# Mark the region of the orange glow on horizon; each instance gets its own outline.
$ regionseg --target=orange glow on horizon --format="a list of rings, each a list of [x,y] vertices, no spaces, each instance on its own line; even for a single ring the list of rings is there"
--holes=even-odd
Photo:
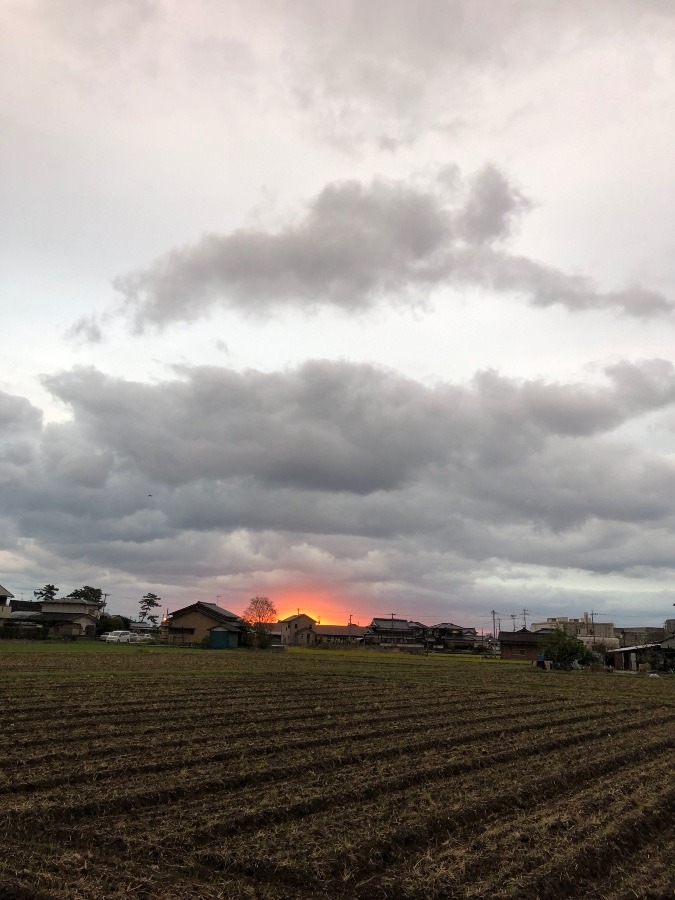
[[[290,589],[282,589],[270,597],[277,611],[280,620],[297,614],[298,610],[323,624],[348,624],[350,613],[352,617],[352,624],[367,625],[372,617],[363,612],[364,603],[360,602],[354,602],[347,598],[337,597],[333,594],[314,589],[301,588],[296,590]]]

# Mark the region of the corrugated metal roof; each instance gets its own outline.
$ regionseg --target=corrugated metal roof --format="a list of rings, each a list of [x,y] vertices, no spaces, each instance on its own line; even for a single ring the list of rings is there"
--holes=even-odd
[[[650,649],[660,647],[662,642],[658,642],[654,643],[651,643],[626,647],[621,647],[615,648],[608,652],[621,652],[634,651],[646,649]]]

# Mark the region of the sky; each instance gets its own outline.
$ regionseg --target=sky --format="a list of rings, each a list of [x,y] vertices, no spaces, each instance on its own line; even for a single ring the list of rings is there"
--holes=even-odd
[[[169,611],[202,599],[240,613],[253,595],[268,595],[282,616],[300,609],[326,623],[360,622],[391,613],[428,624],[450,621],[491,632],[493,610],[503,623],[591,612],[618,625],[659,624],[673,615],[675,550],[675,167],[675,5],[666,0],[284,0],[5,0],[0,11],[0,582],[19,598],[50,582],[66,593],[86,583],[103,588],[111,611],[135,615],[142,594],[154,591]]]

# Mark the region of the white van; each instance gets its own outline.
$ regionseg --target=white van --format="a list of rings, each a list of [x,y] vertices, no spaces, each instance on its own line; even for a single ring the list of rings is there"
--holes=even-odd
[[[122,630],[117,630],[109,633],[106,638],[106,642],[117,643],[129,643],[133,632]]]

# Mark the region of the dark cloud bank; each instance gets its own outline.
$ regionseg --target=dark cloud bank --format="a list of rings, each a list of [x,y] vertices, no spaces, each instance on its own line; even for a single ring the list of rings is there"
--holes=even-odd
[[[46,387],[72,409],[72,422],[42,426],[40,412],[22,399],[0,394],[2,530],[8,550],[29,538],[67,562],[118,570],[133,578],[194,583],[219,576],[248,580],[267,575],[319,581],[346,595],[380,601],[399,598],[411,607],[471,603],[475,581],[505,567],[537,566],[642,575],[671,568],[675,469],[669,456],[649,452],[619,438],[616,431],[634,418],[669,408],[675,401],[675,368],[663,360],[608,366],[604,387],[514,381],[489,371],[478,373],[470,384],[429,387],[373,366],[314,361],[288,372],[268,374],[202,367],[177,370],[174,381],[151,385],[111,378],[94,369],[74,370],[45,378]]]
[[[244,229],[222,235],[206,234],[194,245],[173,250],[146,269],[118,278],[115,283],[138,332],[149,326],[162,327],[177,321],[193,321],[219,306],[257,315],[285,305],[309,311],[322,306],[335,308],[349,314],[367,311],[380,302],[407,305],[421,304],[442,287],[475,288],[521,297],[538,308],[559,304],[571,310],[608,309],[639,318],[672,313],[674,303],[660,294],[637,286],[613,292],[601,292],[589,279],[569,274],[507,251],[513,226],[531,204],[494,166],[487,166],[471,178],[463,179],[456,167],[447,166],[426,182],[376,180],[369,184],[347,181],[327,185],[297,220],[278,230]],[[92,331],[92,322],[81,322],[74,329],[82,333]]]

